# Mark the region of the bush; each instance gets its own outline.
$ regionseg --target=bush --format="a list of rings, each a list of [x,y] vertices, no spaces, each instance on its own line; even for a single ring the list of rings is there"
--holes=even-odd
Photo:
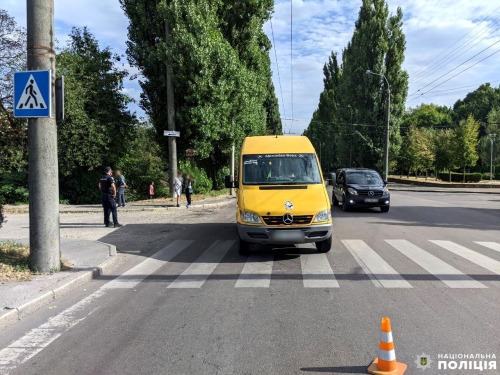
[[[477,182],[481,181],[482,175],[481,173],[466,173],[465,176],[465,181],[468,182]],[[459,173],[453,172],[451,174],[451,182],[455,182],[462,183],[463,181],[463,173]],[[443,172],[439,173],[438,172],[438,177],[440,180],[448,182],[449,180],[449,173]]]
[[[487,173],[482,173],[482,179],[485,180],[489,180],[490,178],[490,174],[489,172]],[[495,179],[495,174],[492,175],[493,179]]]
[[[0,197],[2,197],[5,204],[27,203],[29,199],[28,180],[28,173],[23,171],[24,172],[8,172],[0,174]]]
[[[60,176],[60,201],[66,201],[71,204],[99,204],[101,201],[101,195],[98,186],[99,180],[102,174],[99,170],[92,170],[90,171],[82,169],[78,169],[68,176]]]
[[[230,168],[228,167],[224,167],[217,172],[215,188],[220,190],[221,189],[225,188],[225,176],[230,175]]]
[[[193,180],[197,180],[193,185],[193,192],[196,194],[205,194],[211,191],[213,184],[211,180],[203,169],[199,168],[193,163],[187,162],[182,160],[179,164],[179,170],[183,172],[183,174],[189,174]]]

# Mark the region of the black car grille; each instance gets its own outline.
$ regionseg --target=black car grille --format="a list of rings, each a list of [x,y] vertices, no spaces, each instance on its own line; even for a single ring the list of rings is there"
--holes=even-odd
[[[380,197],[384,194],[383,193],[382,191],[364,190],[359,190],[357,191],[359,196],[374,197]],[[373,192],[373,195],[369,194],[369,192]]]
[[[262,216],[263,220],[266,225],[275,225],[288,226],[283,221],[283,215],[279,216]],[[313,215],[302,215],[298,216],[293,216],[293,222],[289,225],[305,225],[310,224],[313,218]]]

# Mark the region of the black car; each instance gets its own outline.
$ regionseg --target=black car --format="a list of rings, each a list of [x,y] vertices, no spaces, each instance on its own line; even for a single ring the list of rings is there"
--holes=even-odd
[[[388,212],[390,207],[390,195],[387,186],[387,182],[382,179],[378,172],[369,169],[353,168],[343,168],[332,174],[333,195],[332,196],[333,205],[337,206],[340,202],[344,211],[348,211],[352,208],[357,207],[363,207],[367,208],[374,207],[379,207],[382,212]]]

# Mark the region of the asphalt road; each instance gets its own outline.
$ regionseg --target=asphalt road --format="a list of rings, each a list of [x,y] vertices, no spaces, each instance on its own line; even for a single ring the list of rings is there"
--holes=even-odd
[[[82,289],[3,331],[0,338],[0,373],[23,374],[314,374],[362,374],[378,352],[380,319],[386,315],[391,318],[397,360],[408,364],[407,374],[449,374],[472,373],[477,371],[437,370],[438,355],[482,354],[500,356],[499,326],[500,320],[500,197],[494,195],[393,192],[391,212],[383,213],[374,209],[345,213],[338,207],[333,207],[334,225],[333,247],[325,258],[309,245],[271,250],[263,247],[249,257],[238,256],[233,207],[159,214],[137,213],[121,216],[124,227],[114,230],[101,228],[99,215],[63,215],[63,235],[92,237],[116,245],[121,253],[120,263],[113,274],[88,283]],[[25,215],[11,217],[2,236],[17,227],[25,232]],[[434,362],[424,372],[413,363],[423,352]]]

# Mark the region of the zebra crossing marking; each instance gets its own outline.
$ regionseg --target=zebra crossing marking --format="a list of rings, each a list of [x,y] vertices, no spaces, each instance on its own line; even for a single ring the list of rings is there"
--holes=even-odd
[[[370,278],[376,287],[395,288],[413,288],[411,284],[410,284],[397,273],[387,262],[362,240],[340,240],[356,260]]]
[[[339,285],[336,279],[333,271],[327,258],[326,254],[319,253],[321,254],[301,254],[300,256],[303,279],[303,284],[305,288],[339,288]]]
[[[390,245],[424,269],[442,281],[451,288],[487,288],[486,286],[468,276],[457,269],[438,258],[406,240],[384,240]]]
[[[500,262],[474,251],[450,241],[431,240],[429,241],[464,258],[500,276]]]
[[[105,289],[133,288],[149,276],[155,272],[184,250],[194,242],[193,240],[176,240],[137,265],[114,279],[103,286],[102,288]]]
[[[270,286],[274,257],[274,253],[265,254],[250,254],[242,271],[235,285],[236,288],[267,288]]]
[[[234,240],[216,240],[205,252],[180,275],[166,288],[200,288],[205,282],[235,242]]]
[[[499,244],[495,242],[487,242],[475,241],[475,243],[493,250],[500,252],[500,244]]]

